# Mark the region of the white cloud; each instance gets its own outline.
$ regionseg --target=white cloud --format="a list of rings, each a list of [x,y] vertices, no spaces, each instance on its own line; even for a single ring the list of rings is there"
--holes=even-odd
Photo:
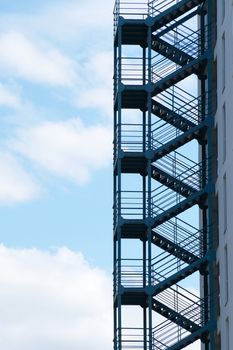
[[[112,112],[113,88],[112,78],[113,74],[112,51],[103,51],[94,53],[85,59],[82,52],[76,57],[76,61],[62,54],[57,47],[45,40],[42,44],[40,39],[36,43],[20,32],[10,30],[0,35],[0,74],[4,77],[16,79],[22,79],[30,82],[52,86],[61,86],[69,89],[66,92],[74,94],[73,102],[77,107],[87,109],[98,110],[105,115],[111,116]],[[20,108],[20,103],[19,96],[14,95],[12,91],[0,85],[0,105],[10,105],[15,108]],[[72,99],[70,95],[68,100]]]
[[[98,82],[101,83],[107,83],[112,85],[113,63],[113,55],[112,51],[104,51],[102,52],[98,52],[94,54],[93,55],[87,63],[85,67],[86,71],[90,73],[90,80],[94,83]]]
[[[0,348],[6,350],[56,350],[73,350],[77,349],[90,350],[94,349],[109,350],[112,346],[112,285],[111,278],[101,269],[89,266],[81,254],[73,252],[66,248],[59,248],[54,253],[41,251],[37,249],[25,250],[10,249],[0,245],[0,264],[5,268],[0,270],[0,282],[1,286],[0,293]]]
[[[57,49],[53,47],[39,47],[39,45],[32,42],[24,35],[16,31],[10,31],[1,34],[0,39],[0,68],[1,74],[8,76],[21,78],[29,81],[54,85],[69,86],[73,84],[76,79],[75,65],[73,61],[64,55]]]
[[[64,0],[61,1],[57,0],[55,1],[40,2],[35,12],[31,11],[27,13],[11,14],[10,19],[9,16],[2,16],[2,19],[5,26],[9,25],[14,26],[16,25],[23,30],[37,32],[41,33],[41,35],[52,38],[54,40],[62,42],[71,42],[75,39],[79,43],[95,38],[97,34],[104,33],[101,42],[106,42],[106,37],[112,40],[112,33],[110,29],[112,28],[112,15],[114,2],[107,0],[96,1],[90,0],[83,1],[81,0],[74,0],[70,1]],[[88,46],[91,51],[94,46],[99,47],[100,42],[91,41]]]
[[[52,35],[56,38],[61,39],[66,41],[76,39],[80,42],[84,42],[86,40],[90,41],[88,47],[98,47],[98,44],[95,40],[91,41],[89,40],[99,37],[102,31],[104,34],[99,44],[105,42],[106,46],[106,38],[112,39],[112,34],[111,30],[113,26],[112,14],[114,2],[106,0],[101,0],[100,2],[91,0],[86,0],[85,2],[81,1],[61,1],[55,6],[48,5],[42,9],[42,15],[38,19],[38,24],[43,23],[44,25],[43,29],[50,35]],[[53,22],[51,24],[51,18],[53,18]]]
[[[103,86],[102,87],[101,84],[94,87],[87,87],[82,90],[82,87],[78,93],[77,91],[77,96],[75,99],[75,103],[78,108],[90,109],[94,111],[98,110],[106,116],[111,117],[112,115],[112,103],[113,97],[112,89],[108,89],[107,87]]]
[[[89,180],[92,172],[96,170],[109,165],[112,158],[112,135],[111,130],[100,125],[85,126],[80,119],[75,118],[66,121],[56,122],[46,122],[34,127],[19,130],[15,140],[10,142],[10,147],[48,171],[54,174],[74,181],[79,184],[83,184]]]
[[[84,2],[73,1],[50,1],[39,5],[36,11],[8,13],[1,14],[0,57],[0,73],[6,76],[23,79],[27,81],[55,86],[71,87],[73,89],[68,92],[68,99],[78,107],[100,111],[102,114],[110,116],[112,112],[112,102],[113,98],[112,87],[112,78],[113,74],[111,49],[112,45],[112,19],[113,3],[103,0],[99,3],[88,0]],[[62,52],[70,53],[65,56]],[[69,95],[72,91],[74,98]]]
[[[17,159],[8,153],[0,151],[0,165],[1,163],[0,172],[0,203],[5,204],[12,203],[16,203],[28,201],[33,199],[37,197],[40,193],[39,187],[37,185],[27,172],[24,169]]]
[[[0,83],[0,106],[8,107],[16,109],[20,107],[21,103],[20,97],[19,97],[18,93],[17,93],[8,87]]]
[[[112,51],[104,51],[102,52],[97,52],[89,59],[83,67],[83,75],[84,75],[82,83],[78,87],[76,94],[75,101],[77,107],[93,109],[94,110],[98,109],[105,115],[112,116],[113,87],[113,66]]]

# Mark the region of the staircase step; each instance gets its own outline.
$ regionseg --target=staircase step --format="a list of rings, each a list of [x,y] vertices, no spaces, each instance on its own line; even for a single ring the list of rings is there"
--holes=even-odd
[[[184,248],[177,244],[164,237],[157,232],[154,232],[152,239],[152,243],[159,247],[165,251],[180,259],[188,264],[190,264],[199,259],[197,256],[192,253],[191,253]]]
[[[190,129],[182,134],[178,136],[174,139],[156,149],[154,152],[153,161],[155,161],[159,159],[173,151],[191,141],[194,139],[198,139],[199,137],[200,132],[205,128],[206,128],[206,124],[207,123],[203,122],[198,125]]]
[[[190,186],[186,183],[178,179],[167,173],[163,170],[157,167],[152,165],[152,173],[151,177],[155,180],[166,186],[171,189],[187,198],[188,197],[192,194],[197,192],[197,190],[191,186]]]
[[[156,30],[164,26],[173,20],[174,20],[185,13],[185,12],[189,11],[197,6],[203,2],[205,0],[182,0],[168,9],[162,12],[154,18],[154,23],[152,27],[152,30]]]
[[[159,37],[154,35],[153,37],[152,35],[152,49],[160,54],[165,57],[169,59],[175,63],[181,66],[187,65],[189,63],[193,60],[196,59],[180,49],[168,43]]]
[[[154,287],[153,294],[154,296],[158,294],[175,284],[199,270],[204,263],[206,263],[206,258],[201,258],[203,259],[199,259],[188,266],[187,266],[179,271],[160,282],[155,286]]]
[[[180,130],[184,132],[195,126],[195,124],[189,120],[175,112],[171,110],[157,101],[152,100],[152,113],[157,116],[163,120],[176,127]]]
[[[193,322],[179,313],[175,311],[159,301],[155,299],[153,299],[152,304],[152,308],[153,310],[174,323],[192,333],[200,329],[200,326],[194,322]]]
[[[182,201],[176,205],[172,207],[158,215],[154,218],[154,222],[152,226],[152,228],[154,228],[163,223],[167,221],[196,204],[201,204],[201,202],[206,195],[206,192],[204,188],[203,190],[196,193],[192,195],[188,198]]]
[[[170,346],[168,346],[166,350],[180,350],[186,347],[190,344],[194,342],[199,339],[202,339],[206,333],[208,333],[210,329],[210,327],[208,324],[204,326],[199,328],[198,330],[191,334],[185,337],[181,340],[177,342]]]
[[[192,61],[188,64],[183,67],[180,68],[174,72],[163,78],[159,81],[155,83],[154,84],[154,89],[152,95],[153,96],[154,96],[158,94],[164,90],[172,86],[186,78],[192,74],[196,74],[198,75],[202,74],[203,68],[205,65],[207,61],[205,55],[204,55],[200,57],[199,58]]]

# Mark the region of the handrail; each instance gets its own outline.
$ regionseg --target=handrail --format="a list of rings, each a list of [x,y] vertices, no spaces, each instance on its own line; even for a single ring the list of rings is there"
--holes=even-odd
[[[159,38],[163,38],[164,41],[176,48],[183,51],[187,54],[192,56],[191,52],[197,53],[198,51],[199,55],[204,48],[204,52],[207,48],[207,35],[209,35],[208,30],[208,26],[207,24],[204,28],[204,33],[203,33],[203,29],[199,29],[193,30],[190,28],[186,27],[185,30],[186,31],[182,30],[183,25],[180,25],[179,28],[172,29],[164,34],[160,33],[156,34],[155,39],[157,35]],[[205,42],[202,42],[202,47],[200,44],[201,36],[204,35],[205,38]],[[196,51],[192,51],[194,46]],[[175,36],[176,40],[173,40]]]
[[[147,192],[141,191],[116,191],[116,197],[114,202],[115,204],[115,210],[116,216],[122,216],[123,218],[138,219],[143,219],[148,213],[148,209],[146,204],[144,207],[144,201],[148,202],[147,201]],[[121,204],[120,212],[118,212],[118,204],[119,200]]]
[[[181,1],[182,0],[175,1],[177,0],[151,0],[153,1],[149,1],[148,6],[149,10],[149,14],[152,16],[154,16],[161,13],[163,11],[164,11],[172,6],[172,5],[177,4],[177,2]]]
[[[208,95],[195,97],[189,93],[188,93],[181,88],[177,86],[167,89],[155,97],[154,101],[157,102],[166,108],[178,115],[182,117],[186,120],[196,125],[201,121],[200,114],[200,103],[201,99],[208,99]],[[206,115],[201,115],[202,119],[206,117]],[[174,91],[171,91],[175,89],[175,97],[174,95]]]
[[[162,252],[162,253],[153,258],[151,262],[147,259],[146,260],[140,259],[128,259],[124,258],[116,260],[114,268],[114,277],[115,275],[114,284],[115,282],[114,291],[118,288],[119,283],[126,288],[133,287],[137,288],[141,288],[145,287],[149,284],[149,280],[151,280],[153,285],[157,285],[159,283],[163,281],[168,277],[180,271],[184,267],[188,264],[180,260],[178,256],[172,256],[167,252]],[[193,298],[195,297],[198,301],[198,296],[192,296],[188,297],[189,292],[183,288],[184,293],[179,293],[182,298],[184,304],[184,298],[186,301],[186,306],[190,301],[194,302]],[[166,296],[169,290],[177,294],[177,292],[174,288],[170,287],[169,289],[166,289],[158,294],[160,299]],[[198,251],[190,251],[191,254],[198,254]],[[119,282],[118,274],[119,268],[121,273]],[[148,270],[152,270],[150,274]],[[178,284],[177,287],[181,288]],[[150,263],[150,269],[148,268]],[[198,247],[195,249],[198,250]]]
[[[124,1],[120,0],[116,0],[115,3],[113,12],[114,18],[114,35],[116,34],[117,30],[118,20],[120,16],[131,19],[145,19],[148,15],[148,0],[138,0],[140,1],[134,0],[130,0]]]
[[[119,329],[118,327],[116,330],[116,338],[115,340],[117,344],[117,350],[120,348],[121,349],[125,349],[129,350],[130,349],[145,350],[149,350],[149,345],[148,334],[146,334],[147,343],[145,349],[144,340],[145,338],[144,329],[140,327],[122,327]],[[119,341],[119,334],[121,334],[121,340],[119,344]]]
[[[183,339],[183,338],[191,333],[181,327],[174,324],[171,320],[165,320],[154,327],[153,332],[153,337],[155,349],[164,350],[179,340]],[[200,300],[201,311],[198,306],[191,310],[184,309],[183,312],[179,312],[181,316],[187,317],[200,326],[203,326],[204,319],[204,308],[202,305],[207,302],[207,298]],[[178,328],[179,327],[179,332],[177,332]]]
[[[177,218],[172,220],[167,221],[160,225],[158,231],[161,236],[180,246],[182,248],[184,248],[192,252],[195,250],[195,255],[201,258],[204,253],[203,245],[204,241],[203,234],[202,230],[200,230]],[[156,233],[157,229],[152,230]],[[198,252],[197,248],[198,246]]]
[[[117,141],[120,135],[121,139],[121,148],[123,151],[140,152],[144,151],[144,147],[146,147],[146,135],[147,125],[132,123],[120,123],[122,124],[117,124],[115,130],[115,137]]]
[[[158,216],[160,214],[164,213],[164,211],[176,206],[176,205],[181,203],[185,200],[183,196],[179,193],[177,193],[170,189],[162,185],[162,186],[159,187],[160,192],[157,191],[152,197],[152,213],[154,217]]]
[[[184,183],[184,185],[189,185],[193,190],[194,191],[200,190],[201,189],[202,181],[202,170],[201,163],[193,165],[192,167],[188,167],[182,171],[181,168],[177,167],[175,168],[174,166],[169,169],[169,168],[165,166],[166,162],[162,161],[158,163],[158,167],[162,170],[168,173],[171,177],[180,182]],[[157,192],[159,188],[157,188],[152,191],[152,193],[156,191]],[[162,184],[160,187],[163,186]]]
[[[119,82],[126,84],[135,85],[141,85],[145,84],[148,80],[148,71],[146,68],[144,72],[144,69],[143,58],[141,57],[122,57],[117,59],[115,69],[115,80],[117,80],[119,85]],[[147,67],[147,63],[146,61],[146,65]]]
[[[186,162],[182,162],[182,158],[185,159],[184,155],[181,159],[181,154],[177,152],[174,152],[174,156],[170,155],[167,155],[157,161],[156,164],[159,168],[163,168],[169,174],[174,177],[178,177],[180,181],[184,182],[186,184],[186,180],[192,181],[191,186],[192,188],[192,183],[196,185],[194,188],[199,190],[203,188],[207,182],[208,174],[208,170],[212,164],[208,158],[206,161],[205,167],[204,168],[202,162],[197,163],[193,162],[188,162],[188,158]]]

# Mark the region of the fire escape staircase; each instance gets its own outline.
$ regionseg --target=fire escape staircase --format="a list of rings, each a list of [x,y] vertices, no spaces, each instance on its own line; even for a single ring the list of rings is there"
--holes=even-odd
[[[182,221],[177,215],[198,204],[201,209],[206,208],[206,199],[208,195],[208,162],[196,163],[178,152],[179,148],[194,140],[198,142],[202,141],[208,126],[208,115],[200,111],[200,106],[203,96],[192,96],[181,88],[179,83],[193,74],[203,79],[207,62],[207,51],[205,44],[200,49],[200,33],[195,33],[188,38],[184,37],[172,43],[171,38],[177,29],[173,32],[169,33],[169,24],[174,24],[176,20],[203,3],[205,0],[181,0],[173,6],[155,11],[148,19],[152,23],[151,28],[154,33],[151,39],[151,48],[155,54],[151,68],[152,86],[150,91],[152,99],[148,107],[146,84],[131,84],[130,78],[122,76],[121,86],[122,104],[123,108],[139,108],[145,112],[150,108],[152,116],[152,122],[151,127],[146,135],[150,149],[149,157],[144,148],[140,150],[140,137],[135,137],[137,141],[131,141],[121,150],[122,172],[148,174],[148,167],[152,182],[150,213],[152,218],[149,224],[152,231],[151,243],[160,252],[152,260],[151,266],[153,285],[148,290],[145,286],[144,275],[142,284],[142,272],[135,267],[135,272],[128,271],[128,266],[121,262],[121,283],[120,287],[123,303],[128,304],[132,301],[132,305],[144,302],[144,294],[152,295],[152,310],[162,316],[166,320],[155,326],[153,333],[153,350],[180,350],[197,340],[207,341],[208,327],[208,317],[206,307],[206,302],[197,297],[193,297],[189,291],[185,290],[178,283],[198,271],[202,274],[206,267],[209,259],[202,232],[193,229],[187,230],[188,224]],[[132,231],[144,231],[145,236],[136,235],[130,238],[146,238],[147,226],[144,219],[138,219],[135,210],[138,197],[125,198],[122,194],[121,200],[122,212],[122,236],[126,232],[125,237],[129,238]],[[179,298],[178,305],[170,301]],[[131,296],[137,294],[136,298],[130,301]],[[121,140],[125,132],[121,130]],[[165,27],[165,34],[160,30]],[[173,94],[177,96],[173,101]],[[179,291],[183,289],[183,294]]]

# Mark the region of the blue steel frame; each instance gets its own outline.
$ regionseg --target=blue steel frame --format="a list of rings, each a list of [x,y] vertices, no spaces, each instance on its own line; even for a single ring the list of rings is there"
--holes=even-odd
[[[213,232],[212,204],[214,192],[214,181],[212,173],[213,88],[212,83],[213,48],[212,37],[212,0],[157,0],[136,2],[135,0],[116,0],[114,12],[114,190],[114,228],[113,232],[114,256],[113,272],[114,292],[114,350],[136,349],[151,350],[180,350],[200,338],[205,350],[217,349],[215,340],[216,334],[215,290],[214,285],[215,251]],[[195,295],[183,287],[182,282],[194,273],[199,273],[202,284],[201,296]],[[183,220],[182,214],[195,205],[200,207],[201,229]],[[181,87],[180,83],[192,75],[198,76],[199,93],[197,97]],[[199,163],[192,159],[192,154],[187,157],[182,152],[182,146],[195,141],[195,147],[199,152]],[[126,322],[130,307],[136,309],[141,316],[132,324]],[[199,29],[193,30],[190,26],[190,22],[194,17],[198,17]],[[129,251],[131,244],[135,249],[136,258],[131,258]],[[127,119],[129,110],[134,112],[134,122]]]

